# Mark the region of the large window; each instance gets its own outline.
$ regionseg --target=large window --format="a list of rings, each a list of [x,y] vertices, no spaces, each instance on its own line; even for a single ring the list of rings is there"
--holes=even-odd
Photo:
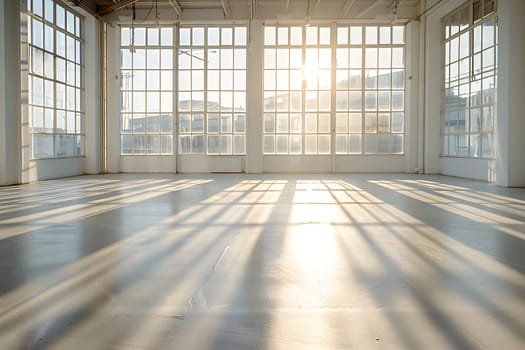
[[[83,95],[83,64],[82,53],[83,47],[82,20],[80,16],[52,0],[30,0],[28,4],[29,81],[29,130],[31,138],[31,158],[50,158],[80,156],[84,154],[84,112],[82,99]]]
[[[264,33],[264,91],[263,148],[264,154],[330,154],[331,68],[331,28],[314,26],[304,28],[295,26],[266,26]]]
[[[121,32],[121,75],[122,79],[121,92],[121,154],[126,155],[168,155],[173,153],[173,45],[173,28],[143,27],[122,27]]]
[[[336,143],[335,148],[336,154],[394,154],[403,153],[404,117],[404,88],[404,26],[355,26],[345,27],[341,26],[337,28],[336,75]]]
[[[243,26],[191,26],[179,28],[178,69],[178,110],[179,154],[201,154],[218,155],[245,154],[246,132],[246,58],[247,28]]]
[[[493,142],[494,130],[497,57],[497,29],[496,6],[495,0],[470,0],[466,4],[442,19],[444,53],[443,68],[444,85],[442,119],[442,155],[447,156],[492,158],[493,154]]]
[[[403,153],[405,87],[404,82],[404,26],[354,26],[311,26],[307,27],[283,26],[266,26],[264,33],[264,89],[263,148],[264,154],[302,154],[311,155],[332,153],[332,129],[335,129],[335,154],[396,154]]]

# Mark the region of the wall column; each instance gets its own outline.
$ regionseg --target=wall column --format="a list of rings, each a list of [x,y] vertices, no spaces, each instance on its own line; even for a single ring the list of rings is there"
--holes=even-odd
[[[247,97],[247,124],[246,147],[246,166],[245,168],[247,173],[261,173],[263,169],[262,138],[262,114],[263,88],[262,84],[263,80],[263,25],[261,20],[253,20],[249,29],[249,40],[247,52],[247,75],[246,79]]]
[[[21,78],[20,44],[21,34],[21,7],[26,6],[26,1],[0,0],[0,115],[0,185],[10,185],[22,182],[21,174],[22,162],[22,150],[19,146],[21,142],[21,88],[20,84]],[[27,106],[27,89],[24,95],[26,99],[25,103]],[[27,61],[23,67],[27,67]]]
[[[120,110],[121,103],[120,92],[120,85],[121,81],[120,72],[120,27],[116,26],[107,25],[106,40],[106,66],[107,64],[106,79],[107,83],[106,90],[106,128],[107,138],[106,142],[107,162],[107,171],[110,173],[116,173],[120,172]]]
[[[497,94],[496,139],[495,151],[496,161],[496,183],[501,186],[518,187],[525,187],[525,99],[523,95],[525,88],[525,39],[525,22],[522,17],[525,12],[525,0],[506,0],[498,2],[498,71]]]
[[[84,101],[85,119],[85,153],[86,157],[85,161],[84,170],[86,174],[99,174],[101,169],[100,154],[101,150],[100,133],[100,78],[101,74],[99,52],[100,45],[99,24],[98,20],[90,16],[86,16],[84,24],[85,49],[84,60],[85,72],[84,79],[85,97]]]

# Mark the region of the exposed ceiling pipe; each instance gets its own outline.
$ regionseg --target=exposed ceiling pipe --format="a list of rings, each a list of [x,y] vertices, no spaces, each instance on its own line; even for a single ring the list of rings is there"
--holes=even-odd
[[[376,2],[375,2],[355,16],[357,18],[362,18],[362,16],[363,16],[371,10],[379,5],[384,1],[382,0],[376,0]]]
[[[118,2],[110,5],[105,6],[98,10],[97,12],[99,16],[105,16],[110,14],[123,8],[132,4],[136,3],[138,0],[122,0]]]
[[[253,20],[256,16],[256,9],[257,5],[256,0],[248,0],[249,2],[250,18],[250,20]]]
[[[223,10],[224,16],[227,16],[229,13],[229,5],[228,0],[221,0],[221,2]]]
[[[344,5],[343,8],[343,18],[346,18],[348,14],[349,13],[352,6],[355,2],[357,0],[347,0]]]
[[[168,1],[175,11],[179,19],[180,18],[182,17],[182,9],[180,5],[177,0],[168,0]]]
[[[315,10],[319,7],[321,0],[317,0],[315,4],[311,10],[311,12],[317,11]]]

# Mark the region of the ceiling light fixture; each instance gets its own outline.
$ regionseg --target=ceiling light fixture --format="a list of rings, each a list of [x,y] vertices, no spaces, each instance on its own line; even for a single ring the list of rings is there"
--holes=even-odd
[[[307,7],[305,16],[304,21],[304,26],[307,27],[310,25],[310,0],[307,0]]]

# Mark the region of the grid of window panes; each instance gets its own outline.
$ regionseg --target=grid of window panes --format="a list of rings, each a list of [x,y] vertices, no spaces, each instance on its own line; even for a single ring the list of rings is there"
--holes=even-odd
[[[405,85],[404,81],[404,26],[394,26],[360,25],[358,26],[337,26],[336,66],[336,133],[335,148],[336,154],[403,154]]]
[[[178,75],[179,154],[241,155],[246,153],[246,58],[247,28],[243,26],[184,26],[179,28]]]
[[[28,5],[29,91],[29,130],[31,138],[31,158],[50,158],[80,156],[84,154],[84,112],[82,104],[83,92],[83,83],[82,79],[83,69],[82,51],[83,47],[82,30],[82,19],[76,14],[53,0],[29,0]]]
[[[173,154],[173,27],[137,27],[121,27],[121,155],[168,155]]]
[[[493,154],[493,141],[494,131],[497,55],[497,29],[496,4],[494,0],[472,0],[442,19],[444,46],[444,85],[442,119],[442,155],[447,156],[492,158]]]
[[[263,129],[263,154],[331,154],[330,134],[331,92],[331,59],[332,55],[331,46],[331,27],[315,26],[304,27],[296,26],[266,26],[264,32],[264,106]]]

